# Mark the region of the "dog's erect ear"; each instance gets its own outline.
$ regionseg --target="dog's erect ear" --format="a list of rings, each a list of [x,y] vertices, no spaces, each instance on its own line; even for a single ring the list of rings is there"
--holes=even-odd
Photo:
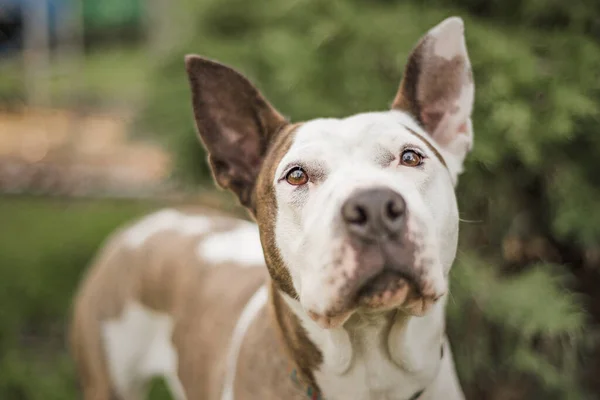
[[[253,85],[238,72],[227,66],[193,55],[188,55],[185,59],[191,89],[194,114],[199,135],[209,154],[209,162],[217,184],[236,193],[242,205],[254,210],[252,195],[255,182],[271,137],[287,123],[286,119],[274,109]]]
[[[413,115],[438,144],[457,158],[459,169],[465,156],[472,147],[473,137],[471,118],[474,98],[474,84],[464,36],[464,25],[461,18],[452,17],[443,21],[428,32],[419,42],[410,55],[400,87],[391,108],[405,111]]]

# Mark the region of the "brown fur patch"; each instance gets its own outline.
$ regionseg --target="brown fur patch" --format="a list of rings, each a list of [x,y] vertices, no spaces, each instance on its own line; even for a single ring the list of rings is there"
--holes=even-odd
[[[449,60],[434,54],[435,38],[427,34],[418,43],[411,53],[408,60],[400,87],[392,104],[393,109],[402,110],[411,114],[427,132],[433,133],[446,112],[455,114],[458,110],[454,103],[458,99],[465,84],[472,84],[473,80],[471,68],[466,69],[468,61],[464,56],[458,55]],[[433,138],[439,140],[443,138]]]
[[[298,388],[290,376],[294,367],[290,361],[287,353],[282,347],[281,334],[272,312],[272,306],[267,306],[262,308],[254,320],[250,325],[239,353],[238,364],[236,370],[236,382],[234,394],[236,399],[274,399],[297,400],[307,400],[306,393]]]
[[[257,180],[255,193],[256,217],[260,230],[261,238],[266,262],[271,276],[278,288],[293,298],[299,298],[293,286],[291,277],[276,245],[275,232],[275,226],[277,219],[277,204],[273,182],[276,168],[283,157],[288,151],[294,139],[296,130],[301,124],[288,125],[274,138],[265,158],[262,169]]]
[[[308,337],[305,330],[296,316],[285,302],[282,296],[275,287],[271,286],[271,310],[275,320],[279,328],[280,338],[284,345],[284,348],[295,364],[300,379],[308,385],[318,390],[318,386],[314,377],[314,371],[319,367],[323,360],[323,357],[320,351]]]
[[[410,54],[407,62],[399,89],[393,101],[391,108],[408,112],[423,126],[423,122],[421,118],[421,107],[418,101],[418,84],[421,73],[421,67],[423,60],[425,42],[428,37],[423,37],[414,48]]]
[[[267,266],[272,279],[271,296],[272,315],[278,328],[279,336],[287,353],[296,365],[300,378],[313,387],[317,388],[313,372],[322,363],[322,354],[310,340],[300,322],[281,297],[280,290],[294,299],[299,298],[293,286],[291,276],[282,258],[276,245],[275,234],[275,226],[277,219],[277,204],[273,184],[276,169],[282,158],[288,151],[294,139],[296,130],[302,124],[294,124],[283,129],[274,141],[266,156],[263,168],[258,178],[255,192],[257,209],[256,216],[260,229]]]

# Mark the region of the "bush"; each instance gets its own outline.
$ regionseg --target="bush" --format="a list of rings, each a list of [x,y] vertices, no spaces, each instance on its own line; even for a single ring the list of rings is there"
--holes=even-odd
[[[254,2],[239,0],[208,0],[194,6],[195,32],[157,66],[152,84],[152,96],[142,122],[175,148],[181,178],[191,182],[205,181],[208,175],[203,152],[195,136],[182,55],[197,52],[237,67],[253,80],[279,110],[296,121],[319,116],[343,116],[367,110],[386,109],[395,94],[408,52],[423,33],[446,16],[457,14],[465,18],[467,39],[476,81],[475,146],[458,189],[463,219],[476,223],[464,223],[459,260],[454,270],[452,299],[449,308],[449,331],[454,343],[458,371],[468,393],[474,398],[572,398],[583,399],[591,391],[600,392],[600,387],[593,388],[600,366],[580,355],[593,346],[596,334],[589,331],[592,319],[600,320],[600,309],[590,316],[600,299],[594,290],[600,282],[600,207],[595,206],[600,194],[600,136],[596,132],[600,114],[600,49],[598,38],[600,11],[593,0],[579,0],[571,2],[454,0],[441,0],[425,5],[417,1],[319,1],[315,0]]]

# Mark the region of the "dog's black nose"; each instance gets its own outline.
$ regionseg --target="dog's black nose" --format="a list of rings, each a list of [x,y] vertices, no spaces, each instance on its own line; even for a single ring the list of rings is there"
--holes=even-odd
[[[354,194],[344,202],[341,210],[342,218],[346,225],[350,233],[355,235],[363,239],[374,239],[380,237],[387,237],[397,235],[402,231],[405,225],[405,218],[406,204],[402,196],[391,189],[385,188],[375,188],[362,190]]]

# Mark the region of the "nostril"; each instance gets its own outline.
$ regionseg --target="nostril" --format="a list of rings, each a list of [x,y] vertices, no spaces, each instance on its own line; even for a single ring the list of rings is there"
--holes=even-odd
[[[368,220],[368,215],[366,209],[362,206],[358,204],[348,204],[344,211],[344,217],[346,221],[351,224],[358,225],[365,225]]]
[[[404,204],[399,201],[395,200],[390,200],[386,203],[385,207],[385,211],[386,215],[389,220],[394,221],[400,218],[404,215]]]

